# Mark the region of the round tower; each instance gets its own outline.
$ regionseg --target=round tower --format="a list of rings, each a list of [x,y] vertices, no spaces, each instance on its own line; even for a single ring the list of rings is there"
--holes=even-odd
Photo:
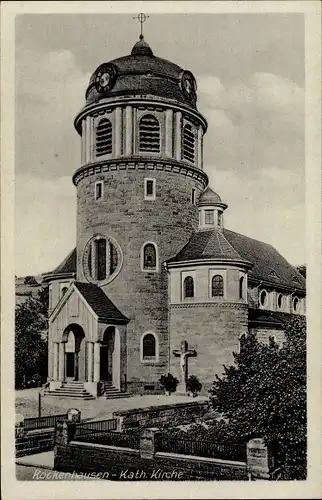
[[[194,76],[173,63],[155,56],[142,36],[129,55],[100,65],[91,77],[86,93],[86,105],[75,118],[75,127],[81,138],[81,166],[74,174],[73,181],[77,189],[77,280],[98,285],[123,314],[130,319],[127,329],[127,375],[129,387],[135,390],[149,380],[156,382],[168,367],[168,277],[163,263],[175,255],[187,242],[190,236],[198,227],[198,213],[197,200],[208,184],[208,176],[203,172],[202,157],[203,136],[208,125],[196,106],[196,82]],[[154,344],[154,355],[144,355],[143,342]]]

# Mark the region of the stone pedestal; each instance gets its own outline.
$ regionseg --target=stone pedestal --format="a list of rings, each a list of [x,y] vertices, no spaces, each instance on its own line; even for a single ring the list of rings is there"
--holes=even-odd
[[[248,472],[252,478],[257,479],[270,479],[270,470],[272,470],[273,462],[273,458],[264,442],[262,438],[251,439],[247,444],[247,468]]]
[[[186,395],[187,391],[186,390],[186,384],[181,382],[181,383],[178,384],[177,388],[175,393],[172,394],[176,395]]]
[[[143,458],[151,459],[154,457],[155,451],[155,436],[158,431],[159,433],[159,428],[150,428],[148,429],[144,429],[141,431],[140,438],[140,457]]]

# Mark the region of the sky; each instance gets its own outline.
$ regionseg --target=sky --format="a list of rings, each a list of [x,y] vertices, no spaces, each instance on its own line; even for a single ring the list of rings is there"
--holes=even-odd
[[[293,265],[305,264],[305,227],[304,102],[305,82],[304,19],[302,14],[235,14],[152,14],[144,26],[144,34],[155,55],[172,61],[195,75],[197,82],[197,106],[208,122],[208,130],[204,138],[204,169],[209,177],[210,185],[228,205],[225,215],[225,227],[271,244]],[[20,15],[16,17],[15,92],[15,275],[36,275],[54,269],[76,244],[76,189],[72,182],[72,174],[80,165],[80,138],[73,127],[73,120],[85,103],[85,92],[90,76],[100,64],[129,53],[138,39],[139,26],[131,13],[125,15],[55,14]]]

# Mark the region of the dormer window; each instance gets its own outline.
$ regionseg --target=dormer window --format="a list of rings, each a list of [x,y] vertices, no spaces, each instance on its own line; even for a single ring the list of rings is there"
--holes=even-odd
[[[209,225],[213,225],[214,223],[214,210],[205,210],[205,224]]]

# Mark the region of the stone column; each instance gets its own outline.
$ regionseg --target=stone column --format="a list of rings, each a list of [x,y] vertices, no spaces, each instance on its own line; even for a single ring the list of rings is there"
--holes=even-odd
[[[59,345],[59,364],[58,362],[59,370],[59,381],[63,381],[65,377],[65,343],[63,342],[62,341]]]
[[[125,154],[128,156],[132,154],[133,138],[133,126],[132,111],[132,107],[130,106],[126,106],[125,111],[125,119],[126,123],[125,130],[125,136],[126,140],[125,147]]]
[[[89,163],[90,161],[90,154],[91,144],[90,137],[91,139],[90,123],[91,119],[90,116],[87,116],[86,119],[86,128],[85,126],[86,132],[86,149],[85,151],[86,161],[84,162]]]
[[[85,123],[85,119],[82,119],[81,124],[82,131],[81,134],[81,165],[85,164],[85,136],[86,130]]]
[[[58,380],[58,354],[59,344],[56,342],[54,342],[53,345],[53,380],[56,381]]]
[[[165,121],[165,135],[164,133],[165,141],[165,154],[168,158],[173,156],[173,111],[172,109],[168,109],[166,110]]]
[[[121,156],[122,152],[122,143],[121,145],[122,137],[122,111],[120,107],[115,108],[115,135],[114,133],[115,141],[115,156],[117,157]]]
[[[182,119],[182,114],[179,110],[175,115],[175,158],[177,161],[181,161],[181,152],[182,132],[182,123],[181,125]]]
[[[100,343],[96,342],[95,344],[94,342],[94,382],[99,382],[100,380]]]
[[[198,168],[203,169],[202,147],[202,143],[203,137],[202,126],[200,125],[198,129],[197,138],[197,159],[198,163],[197,164]]]
[[[87,342],[87,380],[88,382],[92,382],[93,380],[93,343],[91,342]]]

